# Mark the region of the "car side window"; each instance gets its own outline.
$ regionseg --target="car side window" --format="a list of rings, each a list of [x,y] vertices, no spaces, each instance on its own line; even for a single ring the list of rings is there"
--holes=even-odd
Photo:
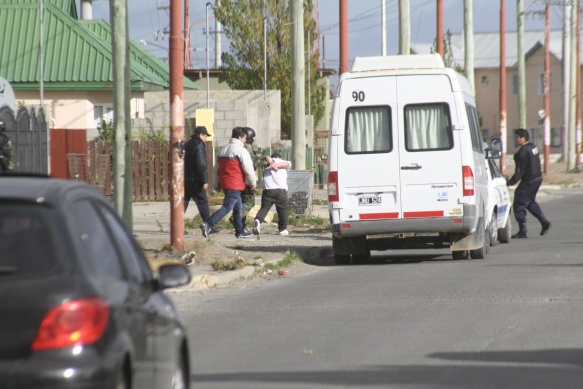
[[[70,206],[72,213],[77,216],[73,220],[75,235],[75,243],[79,245],[83,254],[81,259],[90,273],[98,277],[105,277],[119,279],[123,278],[123,272],[119,260],[119,256],[113,244],[111,244],[111,237],[101,218],[92,205],[90,200],[85,199],[73,202]]]
[[[495,178],[502,177],[502,176],[496,164],[493,160],[489,159],[488,160],[488,161],[490,173],[493,179]]]
[[[151,270],[142,253],[137,245],[133,240],[119,218],[114,214],[113,210],[98,204],[98,208],[113,236],[113,240],[120,251],[123,265],[129,278],[136,283],[141,284],[154,278],[153,277]]]

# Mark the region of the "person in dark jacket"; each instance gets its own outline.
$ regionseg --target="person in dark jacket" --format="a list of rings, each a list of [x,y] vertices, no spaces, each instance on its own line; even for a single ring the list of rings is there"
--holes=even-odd
[[[527,130],[523,129],[517,129],[514,131],[516,141],[520,148],[514,155],[515,167],[515,174],[507,181],[508,187],[520,182],[514,193],[513,209],[515,218],[519,225],[519,232],[511,237],[514,238],[528,238],[529,236],[526,225],[526,220],[527,210],[539,221],[542,227],[540,234],[541,236],[547,234],[551,226],[551,222],[546,219],[539,205],[536,201],[536,196],[542,182],[542,175],[540,158],[538,148],[529,141],[529,134]]]
[[[210,213],[207,196],[208,182],[207,161],[205,145],[206,139],[210,135],[205,126],[198,126],[189,140],[185,144],[184,149],[185,153],[184,158],[184,177],[185,181],[184,188],[184,211],[186,212],[190,199],[193,198],[203,222],[210,220]],[[218,232],[221,228],[217,227],[208,232],[210,233]]]

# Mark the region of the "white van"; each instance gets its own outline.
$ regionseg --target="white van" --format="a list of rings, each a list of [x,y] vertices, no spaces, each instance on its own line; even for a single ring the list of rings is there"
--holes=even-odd
[[[487,231],[488,183],[482,139],[473,93],[466,79],[455,71],[445,67],[440,56],[436,54],[355,58],[351,71],[341,76],[334,100],[330,131],[328,191],[329,209],[333,235],[333,249],[336,263],[368,260],[371,250],[430,247],[450,247],[454,259],[485,258],[489,244]]]

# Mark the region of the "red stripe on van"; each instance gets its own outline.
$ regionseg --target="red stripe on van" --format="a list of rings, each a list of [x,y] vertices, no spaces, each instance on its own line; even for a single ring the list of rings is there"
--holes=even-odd
[[[391,213],[381,213],[361,214],[359,215],[359,219],[362,220],[368,220],[389,219],[394,219],[398,218],[399,214],[398,212],[395,212]]]
[[[420,218],[439,217],[443,217],[445,212],[441,211],[421,211],[419,212],[405,212],[404,214],[404,218]]]

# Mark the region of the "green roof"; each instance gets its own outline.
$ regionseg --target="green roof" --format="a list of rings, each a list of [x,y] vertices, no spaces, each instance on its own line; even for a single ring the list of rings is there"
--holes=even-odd
[[[111,26],[102,20],[81,21],[77,19],[75,0],[44,0],[44,90],[105,90],[113,88],[111,37]],[[40,77],[39,47],[40,23],[39,0],[0,0],[0,75],[8,80],[15,90],[38,90]],[[169,66],[152,55],[140,45],[130,42],[130,79],[131,89],[135,91],[162,90],[169,88]],[[188,78],[184,78],[184,89],[199,89]]]

